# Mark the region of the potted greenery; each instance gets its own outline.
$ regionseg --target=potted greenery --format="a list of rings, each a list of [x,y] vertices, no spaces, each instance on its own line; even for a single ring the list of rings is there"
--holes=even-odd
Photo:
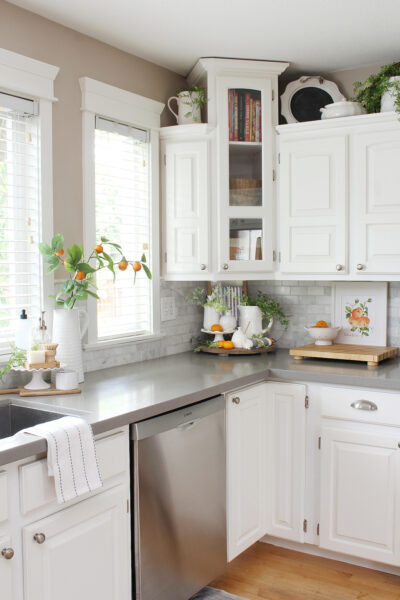
[[[258,291],[257,295],[254,299],[243,294],[239,308],[239,325],[248,337],[256,336],[265,333],[271,329],[274,319],[279,321],[284,330],[288,329],[289,319],[284,312],[280,304],[262,292]]]
[[[194,85],[188,89],[186,88],[182,88],[177,91],[175,96],[170,97],[167,104],[169,109],[173,114],[176,117],[178,125],[184,124],[199,123],[201,122],[201,109],[207,102],[205,87]],[[170,104],[172,100],[176,100],[178,107],[178,114],[172,109]]]
[[[230,311],[230,307],[226,305],[222,288],[222,284],[218,283],[213,287],[211,294],[207,294],[207,291],[203,288],[195,288],[190,296],[185,299],[191,304],[204,307],[204,318],[203,325],[204,329],[209,330],[213,324],[219,324],[221,313],[226,311]]]
[[[394,62],[383,66],[377,74],[370,75],[364,83],[358,81],[353,84],[354,92],[354,96],[351,100],[361,103],[368,113],[376,113],[382,111],[387,111],[394,110],[400,114],[400,62]]]

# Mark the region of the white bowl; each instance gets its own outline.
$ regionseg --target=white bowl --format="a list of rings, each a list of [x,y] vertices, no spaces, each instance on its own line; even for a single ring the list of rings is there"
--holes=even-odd
[[[305,327],[306,330],[315,341],[315,345],[332,345],[333,342],[341,329],[341,327]]]

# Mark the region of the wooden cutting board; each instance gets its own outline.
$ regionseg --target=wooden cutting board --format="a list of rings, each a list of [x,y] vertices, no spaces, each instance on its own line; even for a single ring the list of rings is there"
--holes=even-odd
[[[327,346],[318,346],[314,344],[307,344],[308,345],[290,349],[289,353],[293,356],[295,360],[301,360],[304,358],[319,358],[367,362],[369,366],[378,366],[381,361],[390,358],[396,357],[400,349],[396,347],[380,346],[368,346],[344,344],[334,344]]]

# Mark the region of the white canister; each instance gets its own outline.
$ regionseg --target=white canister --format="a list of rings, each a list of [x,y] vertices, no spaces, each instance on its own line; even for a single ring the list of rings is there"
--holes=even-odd
[[[53,323],[52,342],[58,343],[57,354],[57,358],[60,362],[65,364],[67,368],[77,371],[79,383],[84,381],[82,347],[82,338],[87,329],[88,323],[88,316],[85,310],[79,309],[74,309],[70,310],[64,309],[57,309],[53,311]],[[80,323],[81,317],[83,320],[82,327]]]
[[[397,96],[397,90],[391,89],[387,91],[382,95],[381,100],[381,107],[380,112],[391,112],[396,110],[395,104],[395,100]],[[400,83],[400,76],[392,76],[389,81],[392,82],[396,81]]]
[[[167,104],[169,109],[176,118],[178,125],[201,123],[201,116],[200,107],[198,103],[199,93],[197,92],[182,91],[176,96],[169,97]],[[170,104],[172,100],[176,100],[178,108],[178,114],[172,109]]]
[[[56,373],[55,381],[56,389],[59,390],[72,390],[78,388],[78,375],[77,371],[73,370],[64,370]]]
[[[212,325],[214,324],[218,324],[220,321],[220,315],[213,306],[204,306],[204,312],[203,327],[204,329],[209,331],[210,330]]]

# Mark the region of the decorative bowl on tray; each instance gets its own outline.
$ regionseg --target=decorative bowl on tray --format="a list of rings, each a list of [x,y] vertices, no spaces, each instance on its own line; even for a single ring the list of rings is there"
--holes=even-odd
[[[321,327],[312,326],[308,327],[304,327],[309,334],[315,341],[315,345],[332,345],[333,342],[341,329],[341,327]]]

